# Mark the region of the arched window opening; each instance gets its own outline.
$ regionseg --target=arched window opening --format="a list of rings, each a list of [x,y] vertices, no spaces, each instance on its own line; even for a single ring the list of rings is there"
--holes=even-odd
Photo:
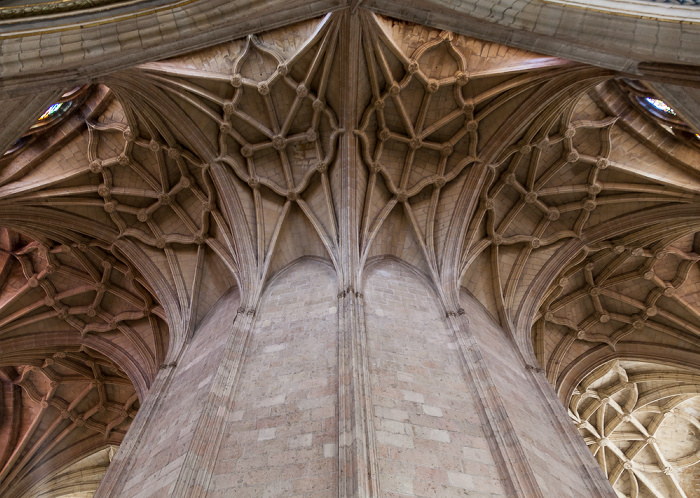
[[[4,153],[5,157],[18,153],[32,143],[36,138],[63,121],[82,105],[85,101],[89,93],[89,85],[78,86],[66,92],[53,104],[47,108],[44,112],[30,128]]]
[[[700,134],[696,133],[678,114],[676,110],[663,100],[659,98],[648,89],[641,81],[628,79],[621,79],[620,85],[629,98],[633,105],[644,112],[644,114],[651,118],[659,125],[674,136],[687,142],[697,147],[700,147]]]

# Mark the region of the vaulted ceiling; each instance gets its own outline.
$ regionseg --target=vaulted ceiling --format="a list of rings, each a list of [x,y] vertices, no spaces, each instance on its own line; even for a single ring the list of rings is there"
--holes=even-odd
[[[340,11],[202,48],[195,47],[166,59],[111,68],[87,89],[85,99],[28,145],[0,159],[0,281],[0,381],[3,385],[0,425],[0,493],[15,497],[43,487],[60,487],[80,462],[99,473],[105,459],[81,460],[119,443],[161,366],[172,362],[213,304],[232,286],[240,287],[245,305],[255,305],[271,276],[302,256],[326,259],[338,270],[340,286],[357,286],[367,261],[387,255],[402,259],[428,276],[448,310],[459,310],[459,289],[466,289],[512,337],[532,366],[539,364],[581,428],[618,491],[630,496],[647,496],[660,486],[682,489],[682,479],[663,481],[638,478],[657,464],[635,459],[640,450],[608,435],[601,425],[612,413],[590,399],[612,398],[632,414],[648,406],[638,399],[685,368],[682,384],[700,388],[695,377],[700,364],[698,273],[700,218],[700,140],[675,134],[628,97],[619,72],[390,18],[362,9]],[[608,393],[612,370],[626,379],[639,370],[647,376],[639,389]],[[673,437],[644,416],[639,430],[648,438]],[[36,105],[41,110],[73,87],[72,83]],[[671,409],[693,399],[693,390],[668,394],[681,397]],[[676,402],[660,395],[652,403]]]

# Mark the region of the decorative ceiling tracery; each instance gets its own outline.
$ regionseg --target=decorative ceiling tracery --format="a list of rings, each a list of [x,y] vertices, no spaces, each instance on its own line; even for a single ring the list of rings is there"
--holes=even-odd
[[[477,162],[478,121],[474,117],[474,101],[464,96],[462,89],[469,81],[466,56],[455,46],[454,34],[443,32],[417,47],[400,47],[379,25],[372,23],[364,29],[364,52],[371,92],[371,103],[364,111],[356,132],[361,144],[363,162],[369,171],[361,230],[360,249],[364,261],[371,252],[372,243],[384,223],[397,205],[401,207],[424,259],[436,276],[441,234],[437,210],[444,196],[442,189],[459,177],[463,181],[463,172]]]
[[[83,438],[94,438],[94,448],[117,445],[160,366],[173,360],[211,306],[230,286],[240,286],[244,306],[254,309],[266,282],[280,269],[304,255],[329,259],[339,272],[345,271],[342,231],[350,218],[358,229],[347,241],[359,255],[360,269],[372,258],[392,254],[426,273],[449,304],[458,306],[454,292],[461,285],[475,296],[527,351],[532,336],[535,354],[555,388],[570,405],[578,421],[609,420],[610,408],[586,407],[579,393],[610,388],[587,375],[605,362],[637,348],[659,347],[657,364],[670,355],[677,364],[700,347],[697,292],[698,181],[694,162],[700,151],[667,142],[642,125],[621,98],[611,72],[358,11],[358,30],[350,33],[343,12],[107,75],[81,108],[86,122],[65,124],[67,132],[48,135],[43,143],[0,161],[0,222],[23,233],[5,232],[0,298],[0,365],[3,369],[4,414],[22,404],[38,426],[0,421],[0,436],[19,443],[4,457],[0,489],[15,493],[69,469],[47,466]],[[649,488],[634,468],[626,469],[605,462],[614,481]],[[358,205],[345,205],[350,189]],[[640,422],[650,438],[657,429]],[[71,462],[87,456],[75,449]],[[589,422],[599,435],[607,428]]]
[[[139,396],[144,397],[168,350],[168,332],[163,309],[154,298],[148,284],[124,255],[95,241],[58,241],[42,238],[37,241],[4,229],[1,233],[2,259],[0,302],[0,378],[3,387],[0,432],[0,493],[22,493],[26,486],[43,482],[68,465],[108,445],[119,445],[139,406]]]
[[[584,361],[586,353],[602,343],[613,350],[623,341],[657,343],[682,349],[687,347],[696,350],[700,347],[700,317],[698,307],[697,283],[700,276],[697,263],[700,258],[694,247],[695,227],[683,224],[667,225],[635,233],[601,245],[596,249],[583,254],[562,272],[544,300],[533,333],[538,357],[546,369],[550,382],[565,390],[571,388],[561,386],[563,372],[578,361]],[[678,232],[687,234],[674,240]]]
[[[129,357],[128,369],[141,394],[145,393],[167,351],[168,336],[163,309],[154,298],[148,284],[124,255],[109,251],[94,242],[63,243],[46,240],[39,242],[4,230],[6,258],[3,269],[4,284],[0,297],[0,345],[4,346],[0,363],[7,366],[19,365],[25,351],[37,344],[48,346],[73,343],[77,344],[94,337],[94,347],[116,354],[120,350],[123,363]]]
[[[306,252],[338,262],[338,229],[331,175],[336,159],[339,136],[344,132],[328,100],[338,96],[327,96],[330,86],[331,68],[337,61],[338,16],[301,24],[299,36],[289,44],[276,33],[255,36],[206,50],[205,55],[215,62],[202,66],[190,57],[145,65],[141,68],[144,80],[162,90],[181,109],[200,125],[206,139],[203,151],[224,168],[235,194],[237,224],[248,228],[240,233],[246,240],[235,248],[236,257],[256,269],[247,284],[252,293],[261,288],[272,267],[278,269]],[[299,239],[299,231],[317,234],[307,240]]]
[[[472,221],[462,262],[463,282],[467,287],[483,280],[478,277],[486,266],[492,268],[493,297],[488,295],[489,289],[480,289],[474,292],[494,308],[507,324],[515,314],[535,272],[566,242],[573,239],[583,240],[592,227],[603,226],[627,215],[662,206],[697,203],[694,190],[677,188],[627,172],[624,165],[610,158],[616,144],[611,140],[616,117],[605,115],[585,96],[568,103],[561,113],[550,113],[534,123],[520,143],[505,148],[496,161],[490,164],[485,185],[480,196],[480,204]]]
[[[3,381],[12,384],[19,393],[14,396],[14,407],[3,414],[7,424],[14,426],[6,450],[0,473],[0,492],[21,494],[27,486],[49,478],[80,458],[110,445],[119,445],[139,407],[138,397],[128,377],[111,360],[85,347],[74,350],[60,350],[43,358],[42,354],[26,355],[26,364],[16,367],[3,367]],[[22,417],[15,421],[12,417]]]
[[[421,268],[438,282],[443,278],[451,280],[445,269],[455,266],[449,261],[448,246],[464,244],[454,236],[463,232],[462,226],[471,214],[459,206],[478,188],[475,182],[493,151],[495,142],[522,127],[522,123],[502,125],[503,115],[512,112],[544,88],[551,79],[565,79],[573,74],[586,78],[580,67],[560,59],[542,57],[515,49],[373,16],[364,26],[364,53],[370,91],[356,133],[360,139],[363,163],[368,170],[360,243],[363,257],[391,253]],[[409,235],[398,235],[397,226],[405,226]],[[393,208],[401,205],[400,212]]]
[[[683,471],[700,462],[700,447],[697,436],[700,425],[698,408],[699,378],[696,372],[651,363],[622,361],[615,360],[604,365],[589,374],[574,391],[569,407],[571,416],[618,495],[632,498],[678,496],[691,496],[692,484]]]
[[[80,131],[66,136],[42,157],[32,158],[30,148],[15,160],[26,163],[22,181],[8,182],[0,191],[0,208],[9,211],[24,207],[49,210],[57,219],[59,212],[71,230],[102,240],[102,247],[113,251],[123,241],[136,245],[146,258],[159,263],[159,269],[140,267],[142,271],[157,272],[164,282],[151,289],[167,306],[177,308],[180,317],[172,330],[177,341],[182,341],[216,298],[220,288],[226,289],[234,282],[236,263],[229,248],[231,237],[217,204],[217,193],[208,172],[208,165],[182,147],[161,125],[159,117],[151,121],[147,110],[123,108],[119,101],[112,99],[108,106],[100,105]],[[206,295],[198,300],[203,278],[208,278],[213,297]],[[215,254],[211,265],[203,265],[207,253]],[[220,271],[222,266],[230,271]]]
[[[574,418],[613,486],[622,496],[686,496],[697,473],[695,462],[677,455],[679,470],[673,467],[665,454],[675,454],[679,441],[686,439],[689,446],[698,445],[698,439],[694,429],[682,436],[667,427],[663,442],[654,436],[664,419],[649,418],[647,403],[637,403],[643,389],[659,395],[655,400],[663,411],[691,399],[700,387],[692,376],[679,379],[675,371],[682,366],[698,367],[697,354],[700,350],[700,314],[697,287],[700,255],[696,241],[698,229],[695,183],[680,181],[694,166],[680,161],[697,156],[690,148],[673,151],[681,142],[671,142],[665,157],[676,156],[663,170],[638,168],[658,164],[648,146],[629,139],[647,132],[634,129],[634,121],[627,115],[621,131],[617,122],[603,135],[609,164],[588,179],[610,189],[601,188],[599,198],[610,206],[588,223],[603,223],[587,238],[585,230],[579,233],[585,243],[570,260],[551,274],[549,288],[541,299],[532,330],[532,339],[538,361],[563,402],[569,404]],[[644,376],[645,382],[669,385],[668,391],[649,390],[650,383],[634,387],[617,360],[656,362],[654,368]],[[609,90],[598,88],[593,95],[595,102],[584,97],[578,109],[600,118],[610,109],[599,96]],[[599,380],[613,370],[621,376],[616,386]],[[643,413],[628,426],[630,413],[638,408]],[[673,215],[674,209],[684,204],[690,208],[685,214]],[[623,225],[624,218],[638,226],[635,230]],[[627,150],[627,156],[614,150],[621,145]],[[636,162],[635,168],[623,169],[627,162]],[[689,394],[673,399],[675,391]],[[644,224],[638,222],[645,213],[649,216]],[[643,436],[631,434],[631,429],[638,430]]]
[[[63,497],[78,498],[93,496],[114,456],[117,449],[115,446],[109,446],[86,457],[51,477],[52,478],[37,483],[28,490],[26,494],[40,498],[59,498]]]

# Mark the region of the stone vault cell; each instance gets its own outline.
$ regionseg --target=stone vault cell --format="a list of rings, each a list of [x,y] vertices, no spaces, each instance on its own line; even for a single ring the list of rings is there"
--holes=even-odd
[[[508,496],[489,449],[489,443],[479,418],[477,406],[467,383],[462,377],[459,353],[455,348],[455,337],[444,317],[439,314],[432,290],[414,270],[400,262],[390,259],[372,262],[365,271],[364,289],[372,400],[373,422],[376,438],[380,489],[388,494],[426,496],[443,494],[449,496],[477,492],[484,496]]]
[[[335,276],[327,264],[311,260],[302,260],[277,274],[265,290],[251,333],[241,374],[240,387],[235,396],[214,470],[210,490],[211,496],[330,496],[337,494],[338,478],[337,447],[338,443],[337,408],[338,369],[337,362],[337,311]]]

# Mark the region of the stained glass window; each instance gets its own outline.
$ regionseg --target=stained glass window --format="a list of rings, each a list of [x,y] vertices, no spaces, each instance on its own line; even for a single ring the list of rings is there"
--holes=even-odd
[[[675,116],[677,115],[676,111],[665,103],[664,101],[646,96],[645,100],[655,108],[660,111]]]
[[[46,119],[54,115],[62,108],[64,103],[55,103],[48,108],[38,120],[39,121],[45,120]]]
[[[655,122],[659,126],[674,136],[695,147],[700,148],[700,133],[682,119],[678,112],[665,101],[657,97],[646,84],[639,80],[623,78],[616,81],[621,91],[627,96],[629,100],[637,109],[645,114]]]
[[[658,3],[674,4],[688,6],[700,6],[700,0],[652,0],[653,2]]]
[[[32,143],[36,137],[44,133],[49,129],[63,122],[73,111],[81,106],[85,101],[88,95],[89,84],[82,86],[78,86],[64,93],[55,103],[48,107],[23,135],[4,154],[0,154],[0,161],[20,151]]]

